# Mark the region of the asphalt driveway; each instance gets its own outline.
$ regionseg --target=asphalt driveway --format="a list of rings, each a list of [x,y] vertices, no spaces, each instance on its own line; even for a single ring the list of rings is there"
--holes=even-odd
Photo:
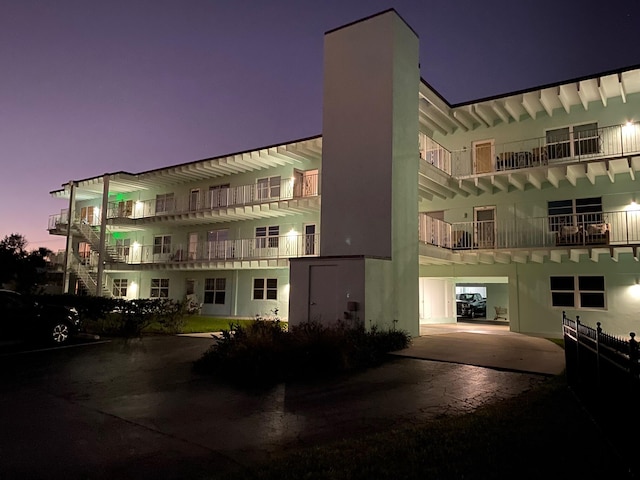
[[[0,356],[0,426],[0,478],[125,479],[129,478],[182,479],[215,477],[216,472],[238,468],[260,459],[268,458],[271,453],[378,430],[408,422],[414,423],[443,415],[467,413],[486,403],[516,395],[544,381],[546,377],[536,374],[502,371],[474,366],[398,357],[382,367],[347,377],[305,384],[282,384],[263,392],[241,391],[193,373],[190,366],[212,343],[212,339],[170,336],[108,342],[73,348]]]

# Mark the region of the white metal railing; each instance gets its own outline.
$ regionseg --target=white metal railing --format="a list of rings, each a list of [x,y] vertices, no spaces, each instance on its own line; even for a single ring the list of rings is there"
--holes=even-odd
[[[622,156],[640,153],[640,122],[599,128],[574,134],[570,133],[564,138],[548,141],[546,137],[524,139],[483,147],[492,151],[482,152],[467,148],[451,152],[453,169],[451,175],[458,177],[470,176],[475,174],[518,169],[531,167]],[[483,166],[477,157],[483,157],[488,160]]]
[[[640,244],[640,210],[627,210],[596,213],[557,215],[541,217],[518,217],[505,221],[497,220],[448,223],[420,213],[419,222],[419,242],[455,250],[488,250],[528,248],[576,247],[606,245],[627,245]]]
[[[319,234],[297,234],[290,235],[216,241],[179,244],[175,245],[140,245],[135,242],[130,246],[118,248],[119,258],[123,258],[127,264],[169,263],[237,260],[270,259],[290,258],[319,255]]]
[[[318,173],[295,178],[282,179],[278,182],[265,184],[253,184],[230,187],[222,187],[203,192],[194,192],[179,196],[168,195],[151,199],[135,201],[122,201],[108,202],[107,218],[125,218],[136,219],[171,214],[182,214],[200,212],[230,207],[265,203],[296,198],[316,196],[319,194]]]
[[[420,158],[426,162],[432,165],[448,174],[452,174],[451,165],[451,158],[452,160],[451,152],[422,132],[419,132],[419,148]]]
[[[59,214],[54,214],[49,216],[48,225],[48,230],[50,231],[55,230],[61,226],[66,226],[68,223],[68,209],[62,209]]]

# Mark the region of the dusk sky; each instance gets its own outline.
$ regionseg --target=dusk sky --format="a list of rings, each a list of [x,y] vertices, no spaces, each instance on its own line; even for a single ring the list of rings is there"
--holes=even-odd
[[[70,181],[117,171],[138,172],[322,134],[322,92],[323,34],[329,30],[393,7],[420,36],[421,76],[452,104],[640,64],[637,33],[640,25],[640,1],[620,1],[613,4],[583,1],[542,0],[449,1],[333,0],[126,0],[93,1],[89,0],[0,0],[0,238],[14,232],[27,236],[29,250],[42,246],[55,250],[64,248],[64,239],[47,234],[48,217],[67,207],[66,202],[51,198],[49,192]]]

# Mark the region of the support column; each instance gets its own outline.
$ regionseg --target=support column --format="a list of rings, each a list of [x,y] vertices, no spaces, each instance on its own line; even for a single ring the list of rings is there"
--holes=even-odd
[[[96,295],[98,296],[102,296],[102,292],[104,272],[104,266],[106,262],[105,245],[106,237],[107,215],[109,192],[109,175],[105,174],[103,177],[103,190],[101,210],[101,215],[99,239],[98,261]]]
[[[64,260],[63,285],[63,293],[69,293],[70,274],[72,262],[73,250],[73,239],[71,232],[72,223],[75,218],[75,204],[76,182],[71,181],[64,187],[70,189],[69,198],[69,204],[67,212],[67,223],[66,244]]]

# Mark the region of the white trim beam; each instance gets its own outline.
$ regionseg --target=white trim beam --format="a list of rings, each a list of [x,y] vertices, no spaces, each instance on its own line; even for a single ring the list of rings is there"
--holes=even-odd
[[[623,103],[626,103],[626,91],[624,85],[622,81],[622,74],[620,73],[618,73],[618,84],[620,93]]]
[[[541,190],[544,179],[543,174],[540,172],[529,172],[527,175],[527,181],[536,188],[536,189]]]
[[[504,105],[505,109],[517,123],[518,122],[520,121],[520,116],[516,109],[516,106],[511,102],[516,100],[514,100],[506,99]]]
[[[473,130],[474,126],[472,121],[471,123],[468,118],[465,118],[465,112],[459,110],[455,110],[454,112],[453,110],[453,116],[456,121],[468,130]]]
[[[567,166],[567,170],[566,177],[570,184],[575,187],[578,179],[585,177],[585,168],[583,164],[578,164],[576,165],[571,165]]]
[[[588,100],[584,91],[585,90],[581,88],[581,83],[583,82],[578,82],[577,85],[577,92],[584,109],[586,112],[588,109]]]
[[[608,106],[607,105],[607,97],[606,93],[602,84],[602,78],[598,76],[597,81],[597,89],[601,100],[604,107]]]
[[[553,113],[553,104],[552,106],[551,101],[549,98],[549,94],[550,94],[548,90],[542,90],[539,92],[539,96],[538,98],[539,102],[542,106],[546,112],[549,117],[552,117]]]
[[[510,173],[508,176],[508,180],[510,184],[517,188],[518,190],[523,191],[525,190],[525,182],[521,179],[519,175],[517,174]]]
[[[570,105],[569,100],[567,97],[567,89],[570,88],[569,85],[562,85],[558,87],[558,98],[564,109],[567,114],[571,113],[570,112]]]
[[[506,179],[502,176],[498,176],[494,175],[491,177],[491,181],[492,185],[496,187],[502,191],[508,192],[509,188],[509,184]]]
[[[496,101],[491,102],[491,107],[498,117],[505,123],[509,123],[510,118],[509,113]]]
[[[536,96],[535,92],[531,92],[523,95],[523,98],[521,103],[524,108],[531,118],[535,121],[538,108],[537,110],[535,103],[540,103]]]

